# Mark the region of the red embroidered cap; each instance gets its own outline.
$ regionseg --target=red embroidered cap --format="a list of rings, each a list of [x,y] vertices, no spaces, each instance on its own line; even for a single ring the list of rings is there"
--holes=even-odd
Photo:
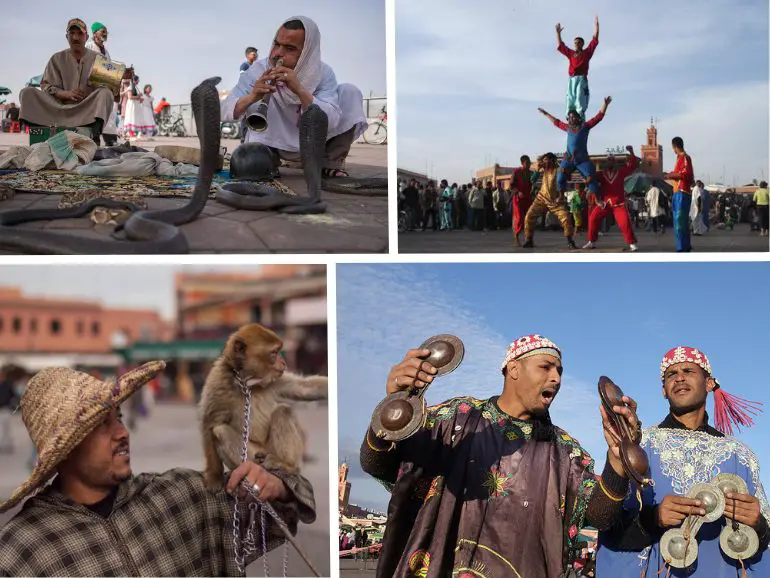
[[[676,364],[689,362],[697,364],[710,375],[712,374],[711,365],[706,355],[695,348],[680,346],[668,351],[663,358],[660,368],[661,378],[663,381],[666,370],[671,366]]]
[[[511,343],[501,368],[504,373],[508,363],[512,360],[521,359],[534,355],[548,354],[561,360],[561,351],[551,340],[537,334],[524,336]]]
[[[740,431],[740,426],[751,427],[754,423],[751,416],[762,412],[760,402],[749,401],[726,392],[714,377],[715,384],[714,393],[715,428],[727,435],[733,435],[733,423]],[[682,363],[693,363],[701,367],[713,379],[712,369],[707,356],[696,348],[680,346],[668,351],[663,358],[660,368],[661,380],[665,381],[665,372],[671,366]]]

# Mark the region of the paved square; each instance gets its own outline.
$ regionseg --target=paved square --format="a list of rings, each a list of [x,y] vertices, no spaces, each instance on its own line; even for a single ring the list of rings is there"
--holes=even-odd
[[[594,250],[569,250],[561,231],[536,231],[534,238],[535,247],[531,249],[516,248],[511,230],[481,232],[464,229],[448,231],[417,231],[398,233],[398,253],[520,253],[529,254],[547,252],[570,253],[615,253],[628,251],[618,228],[614,226],[609,233],[600,236]],[[703,236],[691,236],[692,252],[769,252],[770,244],[767,237],[760,237],[758,232],[751,232],[749,224],[739,224],[732,231],[713,228]],[[668,228],[663,236],[637,229],[639,252],[675,252],[673,229]],[[576,244],[581,248],[588,240],[583,232],[575,237]]]

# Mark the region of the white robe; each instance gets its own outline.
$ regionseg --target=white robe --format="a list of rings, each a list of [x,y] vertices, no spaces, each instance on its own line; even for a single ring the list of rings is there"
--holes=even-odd
[[[700,210],[698,206],[698,200],[702,202],[703,194],[703,190],[698,185],[692,188],[692,198],[690,212],[689,216],[691,221],[693,234],[700,235],[704,234],[707,230]]]
[[[660,200],[660,190],[656,187],[653,186],[647,193],[645,199],[648,205],[649,209],[650,217],[653,218],[665,215],[665,210],[661,207]]]
[[[327,140],[346,132],[355,126],[355,139],[359,138],[368,126],[363,109],[363,96],[359,89],[350,84],[338,84],[334,73],[331,67],[322,62],[321,80],[313,93],[313,103],[319,106],[328,116],[328,129]],[[299,122],[301,114],[301,106],[283,103],[272,97],[267,113],[268,127],[264,132],[247,131],[245,142],[259,142],[282,151],[299,152]],[[232,116],[238,99],[249,94],[257,80],[261,77],[269,64],[266,58],[254,63],[247,71],[240,75],[238,83],[227,98],[222,101],[221,112],[223,122],[241,121],[245,113],[236,119]]]

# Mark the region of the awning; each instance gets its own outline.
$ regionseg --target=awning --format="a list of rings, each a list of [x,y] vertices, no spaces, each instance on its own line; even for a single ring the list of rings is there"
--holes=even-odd
[[[287,325],[302,325],[327,324],[327,301],[325,297],[316,297],[314,298],[299,298],[288,301],[285,308],[285,319]]]
[[[199,341],[191,340],[189,341],[154,342],[136,342],[131,347],[114,350],[130,362],[141,362],[153,360],[172,360],[176,359],[205,361],[212,360],[220,356],[226,342],[221,340],[211,340]]]

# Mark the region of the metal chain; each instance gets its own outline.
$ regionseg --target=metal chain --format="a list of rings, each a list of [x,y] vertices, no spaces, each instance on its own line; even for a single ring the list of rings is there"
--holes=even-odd
[[[233,530],[234,554],[236,564],[240,572],[245,572],[245,559],[258,551],[254,530],[257,512],[260,512],[260,531],[262,544],[262,557],[265,577],[269,578],[269,569],[267,561],[267,531],[265,515],[266,511],[287,533],[288,530],[278,514],[267,502],[260,500],[258,494],[251,485],[244,479],[240,484],[254,500],[248,506],[249,520],[246,529],[246,537],[242,541],[240,523],[241,521],[239,491],[234,492],[234,507]],[[242,440],[241,462],[248,461],[248,443],[250,435],[251,392],[245,380],[235,371],[234,377],[242,392],[244,399],[244,416],[242,432]],[[283,569],[283,578],[287,577],[288,561],[288,540],[284,544]]]

